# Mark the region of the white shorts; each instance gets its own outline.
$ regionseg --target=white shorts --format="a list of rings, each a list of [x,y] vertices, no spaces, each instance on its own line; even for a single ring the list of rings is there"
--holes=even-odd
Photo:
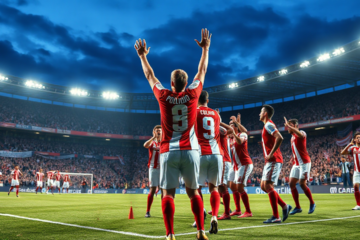
[[[56,187],[55,180],[50,180],[50,183],[51,187]]]
[[[282,165],[282,163],[273,162],[269,162],[267,163],[266,163],[263,170],[262,181],[269,181],[273,182],[276,187],[278,180],[281,171]]]
[[[250,175],[253,170],[253,164],[249,164],[245,165],[241,165],[241,166],[236,172],[235,179],[235,183],[238,184],[244,184],[244,186],[247,186],[247,181]]]
[[[52,180],[51,179],[47,179],[47,186],[50,187],[51,185]]]
[[[221,182],[221,184],[226,185],[227,185],[228,181],[231,181],[229,180],[230,178],[230,172],[232,168],[232,166],[231,162],[224,162],[223,165],[223,172]]]
[[[200,186],[205,186],[206,181],[216,186],[220,185],[223,171],[223,159],[222,155],[218,155],[214,154],[215,155],[206,155],[200,156],[200,166],[199,177],[198,182]]]
[[[357,184],[355,183],[360,184],[360,173],[358,172],[354,172],[353,177],[353,184]]]
[[[180,150],[176,151],[172,151],[160,154],[160,165],[161,163],[160,172],[160,187],[167,190],[169,189],[173,189],[179,186],[179,177],[182,176],[185,182],[185,186],[191,189],[198,189],[199,187],[198,183],[199,165],[200,160],[198,150]]]
[[[234,170],[234,166],[232,163],[229,173],[229,177],[228,181],[231,182],[235,182],[235,172],[237,171]]]
[[[19,180],[16,180],[12,179],[11,184],[12,187],[17,186],[19,186]]]
[[[160,169],[149,168],[149,186],[152,187],[158,187],[160,184]]]
[[[311,163],[305,163],[307,164],[302,164],[298,166],[294,165],[293,166],[290,173],[290,178],[301,179],[309,180],[310,171],[311,167]]]
[[[64,182],[63,184],[63,188],[69,188],[69,182]]]
[[[55,186],[58,188],[60,188],[60,181],[55,181]]]
[[[43,182],[41,181],[37,181],[37,187],[38,187],[42,188],[43,184]]]

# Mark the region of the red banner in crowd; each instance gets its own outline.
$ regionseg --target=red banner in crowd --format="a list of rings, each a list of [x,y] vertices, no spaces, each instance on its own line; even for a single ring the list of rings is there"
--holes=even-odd
[[[120,158],[121,157],[115,156],[103,156],[103,160],[119,160]]]
[[[47,156],[60,156],[60,153],[46,152],[35,152],[35,154],[37,154]]]

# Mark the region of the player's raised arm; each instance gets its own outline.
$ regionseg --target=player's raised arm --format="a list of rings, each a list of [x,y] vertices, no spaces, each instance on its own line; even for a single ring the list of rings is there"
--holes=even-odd
[[[159,80],[155,77],[154,72],[149,63],[146,57],[150,50],[150,47],[146,48],[146,43],[145,39],[141,40],[140,38],[139,40],[137,40],[134,46],[141,61],[142,66],[145,76],[147,79],[152,89],[157,82],[159,82]]]
[[[286,118],[287,117],[284,117],[285,123],[284,122],[285,127],[291,129],[293,133],[294,132],[299,138],[304,138],[304,136],[300,131],[298,128],[294,127],[291,126]]]
[[[280,146],[283,140],[283,137],[279,131],[276,131],[273,136],[275,137],[275,143],[273,147],[273,148],[269,154],[269,155],[266,156],[266,160],[270,160],[273,156],[273,155],[275,152]]]
[[[352,141],[341,151],[341,155],[349,155],[349,148],[355,145],[354,143],[354,139],[352,139]]]
[[[240,122],[240,115],[239,113],[237,119],[235,116],[231,116],[230,119],[232,124],[233,122],[237,128],[238,128],[240,132],[245,132],[246,134],[247,130]]]
[[[210,34],[208,30],[205,28],[206,29],[202,29],[202,33],[201,42],[195,39],[195,40],[197,43],[202,49],[202,55],[199,64],[198,68],[198,72],[194,78],[200,80],[203,85],[204,83],[205,77],[206,71],[207,73],[208,61],[208,53],[211,41],[211,38],[212,34]]]
[[[145,142],[143,146],[146,148],[149,148],[156,137],[155,131],[153,129],[153,137],[149,139],[149,140]]]
[[[222,122],[220,122],[220,126],[225,128],[227,131],[226,135],[227,133],[227,135],[234,134],[235,135],[234,129],[230,126]]]

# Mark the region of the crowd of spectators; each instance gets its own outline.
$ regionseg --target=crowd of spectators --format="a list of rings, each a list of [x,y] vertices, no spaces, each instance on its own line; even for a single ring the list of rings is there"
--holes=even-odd
[[[153,126],[160,123],[160,118],[159,114],[149,114],[116,112],[86,109],[61,106],[14,99],[12,98],[0,97],[1,104],[0,109],[0,122],[6,122],[27,125],[90,132],[147,136],[151,135]],[[273,121],[277,124],[283,124],[283,116],[290,118],[297,118],[300,123],[306,123],[360,114],[360,99],[358,96],[359,87],[349,89],[321,95],[288,102],[274,104],[275,110],[275,114]],[[257,130],[262,128],[262,124],[259,120],[259,114],[261,107],[239,110],[242,115],[242,123],[246,126],[248,130]],[[238,111],[221,112],[223,120],[226,121]]]

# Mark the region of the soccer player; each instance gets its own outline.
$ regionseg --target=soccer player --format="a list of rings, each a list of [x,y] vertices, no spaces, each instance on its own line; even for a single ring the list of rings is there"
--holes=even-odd
[[[221,148],[220,135],[220,124],[221,120],[218,112],[208,107],[209,97],[208,92],[203,90],[200,95],[198,103],[196,127],[196,131],[200,147],[200,162],[199,179],[198,181],[200,186],[199,189],[201,192],[201,187],[205,186],[205,182],[207,181],[209,186],[210,198],[210,202],[212,210],[212,215],[209,233],[214,233],[215,235],[218,231],[218,224],[217,219],[220,203],[220,196],[218,190],[219,184],[220,186],[223,169],[223,149]]]
[[[288,217],[290,211],[292,207],[284,202],[274,188],[274,185],[276,185],[280,174],[283,161],[283,158],[280,150],[280,146],[283,140],[282,136],[271,119],[274,114],[274,108],[269,105],[264,105],[261,110],[260,115],[259,113],[260,119],[264,124],[264,127],[262,133],[262,145],[265,161],[261,183],[261,189],[268,194],[273,213],[272,217],[263,223],[280,223],[285,221]],[[282,207],[283,211],[283,218],[281,219],[278,212],[278,204]]]
[[[234,143],[234,162],[236,171],[235,176],[235,182],[237,189],[240,194],[244,204],[246,210],[244,214],[238,216],[239,218],[252,217],[252,213],[250,209],[249,199],[247,194],[244,188],[247,184],[247,181],[253,169],[253,165],[252,160],[248,152],[248,140],[247,129],[239,122],[237,120],[235,116],[231,116],[231,122],[235,124],[240,131],[241,132],[237,134],[233,134],[235,142]],[[238,118],[240,121],[240,114],[238,114]]]
[[[290,214],[291,215],[302,212],[299,201],[299,195],[298,191],[296,187],[297,182],[299,182],[300,186],[303,190],[305,194],[308,198],[310,202],[310,208],[308,214],[314,213],[316,205],[314,201],[310,190],[307,186],[307,182],[310,176],[311,163],[311,159],[307,151],[306,145],[307,141],[307,136],[305,131],[299,129],[298,120],[296,119],[290,119],[289,121],[284,117],[285,122],[285,126],[288,130],[288,132],[292,135],[291,142],[291,147],[293,155],[292,157],[294,165],[293,166],[290,173],[290,186],[292,195],[295,202],[296,206]]]
[[[53,177],[55,173],[55,171],[48,171],[46,175],[47,175],[47,189],[46,193],[47,195],[49,190],[51,187],[51,192],[54,184],[53,183]]]
[[[60,173],[60,170],[58,170],[56,175],[55,176],[55,188],[54,186],[55,190],[57,187],[59,194],[61,193],[60,190],[60,181],[62,177]]]
[[[38,190],[40,187],[40,192],[42,193],[43,182],[44,174],[42,169],[40,168],[39,172],[36,173],[36,180],[37,184],[36,193],[36,195]]]
[[[161,173],[160,176],[160,186],[164,193],[162,201],[162,205],[163,217],[166,229],[166,238],[171,240],[175,239],[173,223],[175,208],[174,204],[175,190],[179,183],[178,179],[180,174],[184,179],[187,193],[191,201],[191,206],[197,225],[197,239],[208,239],[204,230],[204,222],[203,203],[197,189],[199,187],[197,179],[199,164],[198,141],[195,132],[195,128],[197,105],[203,86],[208,64],[208,53],[210,45],[211,37],[207,29],[203,29],[201,42],[195,40],[202,49],[202,54],[198,68],[198,71],[192,84],[186,89],[188,77],[186,72],[180,69],[172,71],[171,78],[171,87],[172,91],[165,89],[156,77],[146,57],[150,49],[146,47],[146,41],[139,39],[134,46],[140,59],[144,73],[150,85],[159,104],[161,116],[161,123],[163,134],[160,150]]]
[[[12,188],[16,187],[16,197],[18,197],[19,191],[19,175],[23,176],[22,175],[22,174],[19,169],[19,166],[17,166],[16,165],[15,170],[12,171],[11,174],[12,175],[11,186],[9,190],[8,195],[10,195],[10,192],[14,189]]]
[[[147,218],[151,217],[150,212],[151,206],[153,202],[153,198],[158,186],[160,185],[160,146],[162,135],[162,130],[161,125],[158,125],[154,127],[153,132],[153,137],[144,143],[144,147],[148,149],[149,153],[148,167],[149,169],[149,183],[150,191],[148,195],[147,202],[147,209],[145,217]]]
[[[341,153],[342,155],[346,155],[350,154],[353,156],[354,160],[354,172],[353,176],[354,192],[355,198],[357,205],[351,210],[360,210],[360,194],[359,190],[360,180],[360,132],[356,132],[351,142],[343,149]]]
[[[68,193],[69,187],[70,183],[69,185],[70,180],[70,176],[67,174],[65,174],[63,178],[63,187],[62,191],[63,193],[65,188],[66,189],[66,193]],[[68,173],[68,171],[65,172]],[[95,184],[94,185],[95,187]]]

